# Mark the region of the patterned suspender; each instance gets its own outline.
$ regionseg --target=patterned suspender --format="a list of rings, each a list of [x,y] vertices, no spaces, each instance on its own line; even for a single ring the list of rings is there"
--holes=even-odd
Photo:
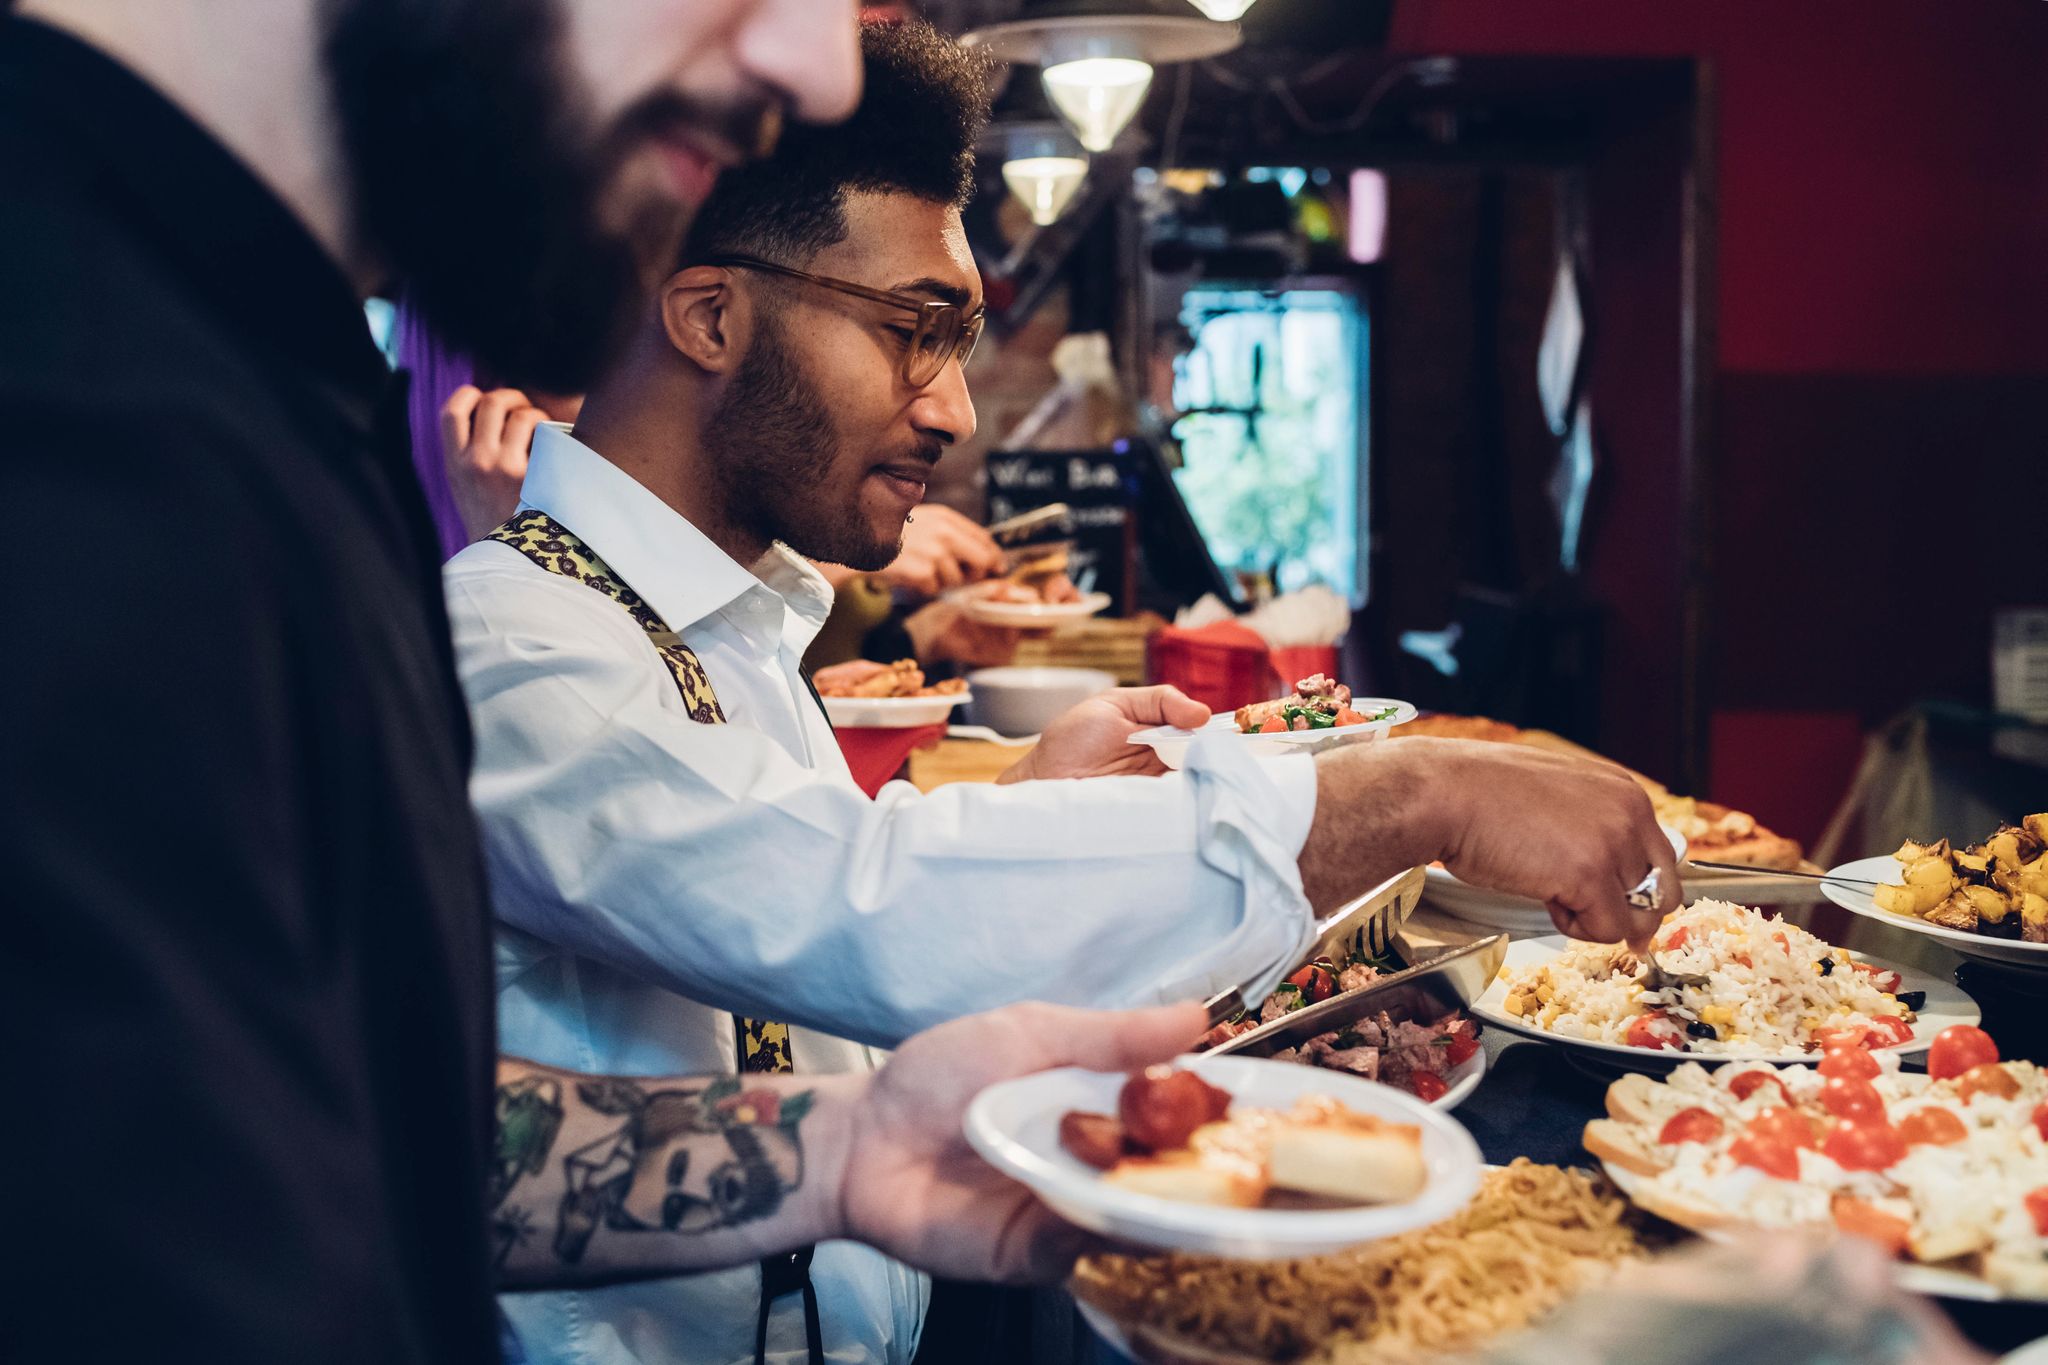
[[[544,570],[575,580],[615,600],[643,628],[668,667],[692,719],[705,724],[722,724],[726,721],[706,671],[695,653],[663,622],[656,612],[577,536],[538,509],[525,510],[485,538],[511,546]],[[734,1015],[738,1067],[745,1072],[789,1072],[792,1068],[787,1024],[753,1020]]]

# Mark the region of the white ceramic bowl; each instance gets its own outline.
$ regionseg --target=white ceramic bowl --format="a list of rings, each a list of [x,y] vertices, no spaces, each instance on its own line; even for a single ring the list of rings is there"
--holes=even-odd
[[[1072,668],[1009,666],[980,670],[967,675],[972,698],[969,710],[970,721],[1008,735],[1035,735],[1073,705],[1117,686],[1117,678],[1104,671]]]
[[[1119,1240],[1191,1252],[1254,1259],[1288,1258],[1332,1252],[1440,1221],[1468,1203],[1478,1188],[1483,1164],[1475,1142],[1453,1118],[1401,1090],[1336,1071],[1262,1059],[1217,1056],[1180,1058],[1179,1064],[1232,1093],[1235,1102],[1254,1107],[1287,1109],[1302,1095],[1327,1095],[1357,1111],[1420,1127],[1428,1182],[1419,1197],[1404,1203],[1309,1210],[1224,1208],[1176,1201],[1115,1187],[1059,1146],[1058,1121],[1069,1109],[1113,1114],[1125,1076],[1067,1068],[1000,1083],[978,1094],[965,1115],[965,1135],[984,1159],[1029,1188],[1066,1220]]]
[[[955,707],[970,700],[970,694],[964,692],[931,696],[875,698],[826,696],[821,699],[828,719],[835,728],[911,728],[946,723]]]

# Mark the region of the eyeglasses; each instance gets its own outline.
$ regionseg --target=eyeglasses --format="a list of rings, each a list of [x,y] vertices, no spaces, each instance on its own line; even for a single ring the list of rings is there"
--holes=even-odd
[[[971,356],[985,325],[985,307],[968,314],[958,305],[897,292],[875,289],[748,256],[728,254],[706,262],[713,266],[744,268],[779,275],[914,313],[917,319],[904,353],[902,376],[911,389],[922,389],[935,381],[949,360],[957,358],[964,367]]]

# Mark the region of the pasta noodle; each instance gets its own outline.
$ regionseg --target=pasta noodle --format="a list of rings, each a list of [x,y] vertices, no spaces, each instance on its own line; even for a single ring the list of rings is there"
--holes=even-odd
[[[1627,1202],[1599,1176],[1521,1161],[1489,1173],[1469,1206],[1440,1224],[1332,1256],[1277,1262],[1230,1261],[1182,1255],[1091,1258],[1076,1269],[1073,1292],[1122,1323],[1151,1328],[1167,1338],[1254,1360],[1339,1365],[1386,1365],[1466,1349],[1525,1326],[1645,1249]]]

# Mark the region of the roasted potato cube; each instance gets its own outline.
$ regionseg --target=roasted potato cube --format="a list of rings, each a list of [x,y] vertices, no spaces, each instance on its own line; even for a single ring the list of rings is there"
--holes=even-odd
[[[2048,897],[2031,893],[2022,895],[2019,906],[2023,941],[2031,943],[2048,942]]]
[[[2020,868],[2016,877],[2017,889],[2023,894],[2031,894],[2048,898],[2048,856],[2043,856]]]
[[[2048,847],[2048,813],[2038,813],[2026,816],[2021,823],[2023,828]]]
[[[1921,845],[1909,840],[1902,844],[1895,856],[1901,863],[1910,865],[1928,859],[1946,860],[1950,851],[1949,841],[1944,838],[1931,844]]]
[[[1967,900],[1974,909],[1978,917],[1984,921],[1994,924],[2001,922],[2005,917],[2011,904],[2003,893],[1990,887],[1978,886],[1963,886],[1956,894],[1957,898]]]
[[[1912,888],[1898,885],[1882,885],[1872,891],[1873,900],[1879,908],[1888,912],[1906,916],[1917,916],[1922,913],[1918,906],[1916,894]]]
[[[2042,855],[2045,841],[2040,836],[2021,826],[2002,825],[1985,844],[1986,849],[1994,858],[2010,866],[2020,866]]]
[[[1924,916],[1929,922],[1953,929],[1974,933],[1978,927],[1978,914],[1974,905],[1964,897],[1956,894],[1943,901]]]

